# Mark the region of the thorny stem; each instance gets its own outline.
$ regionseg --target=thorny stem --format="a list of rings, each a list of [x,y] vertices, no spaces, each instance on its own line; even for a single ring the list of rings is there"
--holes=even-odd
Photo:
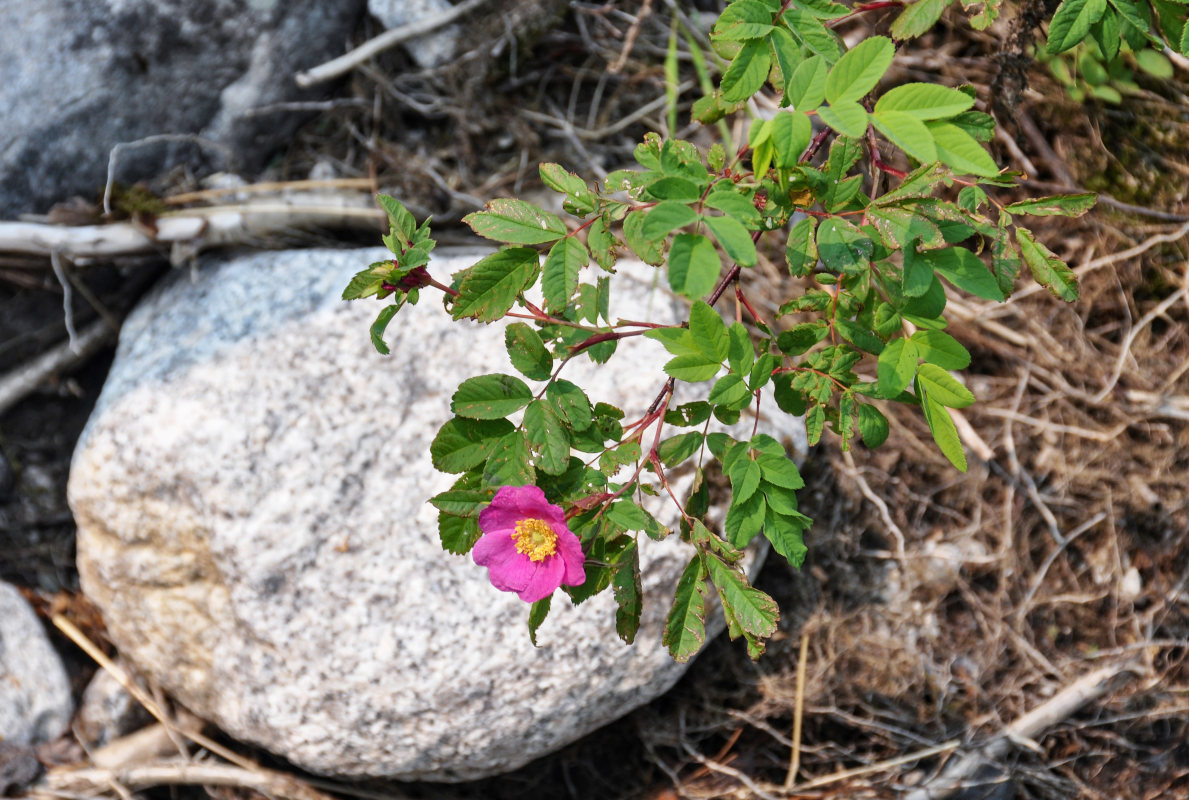
[[[902,7],[905,3],[901,0],[876,0],[878,1],[857,6],[848,14],[830,21],[827,23],[827,27],[834,27],[856,16],[873,11],[891,7]]]

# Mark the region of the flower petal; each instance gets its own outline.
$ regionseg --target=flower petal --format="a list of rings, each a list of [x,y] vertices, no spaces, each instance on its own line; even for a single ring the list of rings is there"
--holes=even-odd
[[[497,531],[484,534],[476,543],[472,551],[473,559],[477,565],[492,567],[501,564],[513,556],[519,555],[515,548],[515,543],[508,532]]]
[[[578,586],[584,584],[586,577],[584,566],[585,559],[578,537],[567,530],[565,535],[559,535],[558,542],[559,555],[564,567],[564,573],[561,582],[570,586]]]
[[[498,506],[494,502],[479,513],[479,521],[480,529],[485,533],[504,532],[508,537],[513,532],[517,523],[526,517],[517,509]]]
[[[493,586],[502,591],[523,592],[539,571],[540,564],[532,561],[522,554],[515,553],[512,557],[501,563],[490,568],[489,577]]]
[[[561,558],[553,556],[535,564],[536,569],[527,584],[519,593],[520,599],[526,602],[535,602],[549,596],[560,586],[565,567]]]

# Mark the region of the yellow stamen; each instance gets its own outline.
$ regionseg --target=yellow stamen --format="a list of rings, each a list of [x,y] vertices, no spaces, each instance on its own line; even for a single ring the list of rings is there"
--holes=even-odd
[[[512,537],[516,544],[516,551],[528,556],[531,561],[538,562],[557,553],[557,535],[548,523],[543,520],[531,518],[517,522]]]

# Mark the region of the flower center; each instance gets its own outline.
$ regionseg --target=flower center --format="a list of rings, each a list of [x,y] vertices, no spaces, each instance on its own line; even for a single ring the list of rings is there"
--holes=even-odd
[[[516,544],[516,551],[528,556],[531,561],[540,562],[557,552],[557,535],[548,523],[541,519],[530,518],[517,522],[512,537]]]

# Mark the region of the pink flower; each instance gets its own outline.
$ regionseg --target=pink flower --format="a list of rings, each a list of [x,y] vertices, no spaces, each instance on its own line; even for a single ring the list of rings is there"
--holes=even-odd
[[[525,602],[534,602],[550,595],[561,585],[578,586],[585,582],[584,558],[578,538],[567,528],[562,508],[548,503],[540,487],[530,485],[521,487],[505,486],[500,488],[487,508],[480,512],[479,523],[483,534],[474,547],[473,558],[478,565],[488,567],[491,582],[499,590],[516,592]]]

